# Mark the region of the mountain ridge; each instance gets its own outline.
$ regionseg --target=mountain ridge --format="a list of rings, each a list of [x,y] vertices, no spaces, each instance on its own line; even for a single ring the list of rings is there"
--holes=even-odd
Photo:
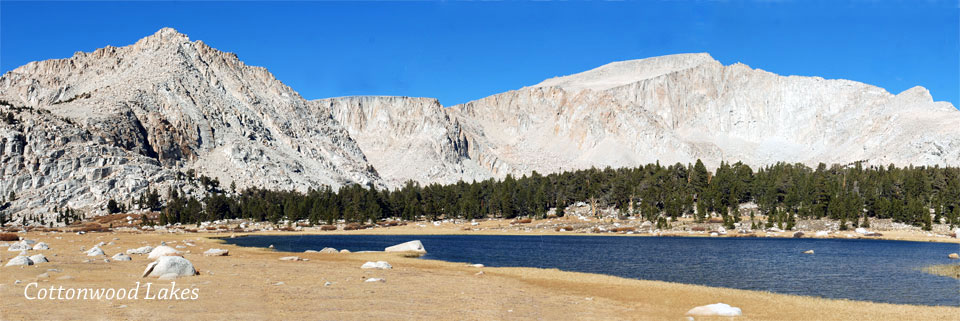
[[[681,54],[615,62],[575,74],[550,78],[539,83],[445,108],[435,98],[398,96],[349,96],[308,100],[261,67],[247,65],[234,54],[221,51],[166,27],[130,45],[79,52],[68,58],[32,62],[0,75],[1,112],[16,113],[19,123],[0,126],[0,194],[18,193],[13,212],[51,213],[55,208],[70,207],[99,211],[109,198],[131,199],[152,186],[190,189],[182,173],[190,170],[242,188],[257,187],[305,191],[325,185],[336,187],[354,183],[382,188],[400,186],[411,180],[424,184],[477,180],[596,167],[637,166],[655,162],[691,163],[700,158],[713,169],[721,162],[741,162],[756,167],[781,162],[808,164],[865,161],[869,164],[960,165],[960,113],[949,102],[935,102],[927,89],[917,86],[894,95],[882,88],[850,80],[779,75],[739,63],[725,66],[706,53]],[[64,137],[40,135],[56,128],[70,128]]]

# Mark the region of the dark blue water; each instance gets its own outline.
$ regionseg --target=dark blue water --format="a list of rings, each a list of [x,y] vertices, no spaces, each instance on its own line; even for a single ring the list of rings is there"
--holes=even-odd
[[[381,251],[388,246],[416,239],[420,239],[429,253],[422,258],[458,262],[479,263],[489,266],[556,268],[562,270],[605,274],[623,277],[812,296],[906,304],[960,306],[960,280],[927,274],[918,269],[928,265],[954,263],[946,255],[960,250],[960,244],[869,240],[744,238],[632,237],[574,236],[388,235],[311,235],[307,236],[254,236],[226,239],[228,243],[244,246],[266,247],[273,244],[277,250],[297,252],[328,247],[339,249]],[[815,250],[815,255],[801,254],[809,249]]]

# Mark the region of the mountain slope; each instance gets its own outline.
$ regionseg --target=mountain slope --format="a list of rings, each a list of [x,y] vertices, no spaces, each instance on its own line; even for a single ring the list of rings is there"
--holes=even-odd
[[[88,146],[117,148],[131,163],[110,167],[102,162],[80,166],[77,171],[120,166],[147,167],[148,162],[161,165],[160,172],[169,173],[193,169],[199,174],[218,178],[226,185],[234,181],[239,188],[250,187],[304,190],[322,185],[338,186],[349,183],[379,184],[380,180],[357,145],[329,113],[313,108],[294,91],[277,80],[265,68],[246,66],[235,55],[218,51],[199,41],[193,41],[172,29],[164,29],[129,46],[101,48],[91,53],[77,53],[71,58],[29,63],[0,77],[0,98],[14,106],[26,106],[74,123],[78,130],[90,131],[81,141]],[[44,192],[45,187],[63,183],[41,172],[20,169],[6,172],[0,192],[15,191],[26,199],[45,199],[49,206],[66,206],[72,202],[96,207],[109,198],[136,194],[142,189],[108,190],[103,196],[88,190],[78,190],[57,196]],[[30,140],[31,134],[45,129],[27,125],[19,132],[26,133],[28,149],[20,153],[5,153],[0,160],[0,166],[26,168],[29,163],[45,164],[44,154],[56,150],[60,146]],[[77,185],[94,185],[104,181],[132,181],[131,186],[146,186],[150,175],[128,175],[121,171],[110,170],[112,174],[76,182]],[[62,157],[75,160],[83,154],[66,152]],[[30,188],[10,182],[32,180]]]
[[[380,187],[397,187],[412,179],[422,184],[478,180],[487,178],[608,166],[636,166],[654,162],[689,163],[701,158],[708,167],[739,160],[755,168],[783,161],[809,164],[864,161],[874,165],[960,165],[960,113],[947,102],[934,102],[927,91],[919,86],[895,95],[875,86],[846,80],[827,80],[817,77],[781,76],[741,64],[725,66],[706,54],[683,54],[612,63],[582,73],[549,79],[537,84],[444,109],[436,99],[374,96],[334,98],[306,101],[263,68],[244,65],[234,54],[221,52],[171,29],[164,29],[127,47],[108,47],[62,59],[33,62],[0,76],[0,195],[17,194],[11,213],[48,215],[59,206],[99,213],[108,199],[131,200],[149,188],[185,188],[188,193],[200,194],[183,177],[189,170],[218,179],[226,186],[306,190],[324,185],[371,184]]]

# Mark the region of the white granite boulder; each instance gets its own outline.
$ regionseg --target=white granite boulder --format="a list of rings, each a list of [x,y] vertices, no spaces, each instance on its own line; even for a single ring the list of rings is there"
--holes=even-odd
[[[223,249],[211,248],[203,253],[204,256],[226,256],[229,254],[229,250]]]
[[[362,269],[392,269],[392,267],[388,262],[384,261],[370,262],[368,261],[361,266]]]
[[[85,252],[87,256],[100,256],[105,255],[104,251],[102,251],[99,247],[95,247]]]
[[[703,306],[699,306],[692,309],[687,312],[686,315],[695,316],[711,316],[730,317],[741,316],[742,312],[740,308],[730,306],[730,305],[722,303],[716,303]]]
[[[6,267],[15,266],[24,266],[33,265],[34,263],[29,257],[23,256],[18,256],[9,260],[5,265]]]
[[[121,253],[117,253],[111,258],[115,261],[131,261],[132,259],[131,257],[125,254]]]
[[[334,254],[339,253],[336,249],[328,247],[324,248],[318,253],[330,254]]]
[[[151,276],[166,279],[188,276],[198,275],[199,274],[189,260],[179,256],[162,256],[155,261],[149,264],[141,277],[146,277]]]
[[[135,249],[129,249],[125,252],[128,254],[149,254],[154,248],[150,246],[145,246]]]
[[[48,244],[44,242],[39,242],[33,246],[33,250],[49,250],[50,248]]]
[[[162,245],[152,249],[148,256],[148,259],[156,259],[165,256],[176,256],[182,253],[173,248],[165,245]]]
[[[22,242],[17,242],[12,244],[8,247],[8,251],[17,251],[30,250],[32,249],[31,245],[28,244],[21,241]]]
[[[427,253],[421,241],[417,240],[406,242],[385,248],[385,252],[408,252]]]
[[[34,255],[29,257],[29,258],[34,264],[45,263],[49,262],[49,260],[42,254],[38,254]]]

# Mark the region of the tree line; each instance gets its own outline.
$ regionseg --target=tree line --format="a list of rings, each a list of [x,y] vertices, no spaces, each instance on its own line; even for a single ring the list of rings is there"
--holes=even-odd
[[[542,175],[536,172],[519,177],[508,175],[504,178],[444,185],[436,184],[421,185],[412,181],[397,189],[378,189],[373,186],[348,185],[335,190],[325,187],[304,192],[271,190],[252,188],[238,191],[232,183],[228,190],[220,190],[217,180],[201,179],[210,190],[200,199],[171,188],[162,202],[158,191],[150,190],[133,203],[133,207],[159,211],[158,223],[194,223],[223,219],[245,218],[256,221],[307,220],[313,224],[330,224],[342,220],[349,222],[372,222],[388,219],[418,220],[533,217],[542,218],[555,208],[554,215],[562,216],[566,207],[577,202],[588,202],[593,209],[614,208],[620,216],[640,216],[663,227],[683,216],[690,216],[700,223],[717,216],[729,227],[749,214],[753,227],[778,227],[790,230],[798,219],[828,218],[840,221],[840,228],[869,227],[869,219],[882,218],[931,229],[933,223],[942,221],[954,226],[960,225],[960,167],[924,167],[864,166],[860,164],[809,167],[802,164],[781,163],[754,170],[742,163],[723,163],[711,173],[699,159],[695,164],[663,166],[658,163],[634,168],[589,169]],[[742,213],[741,204],[754,203],[757,209]]]

